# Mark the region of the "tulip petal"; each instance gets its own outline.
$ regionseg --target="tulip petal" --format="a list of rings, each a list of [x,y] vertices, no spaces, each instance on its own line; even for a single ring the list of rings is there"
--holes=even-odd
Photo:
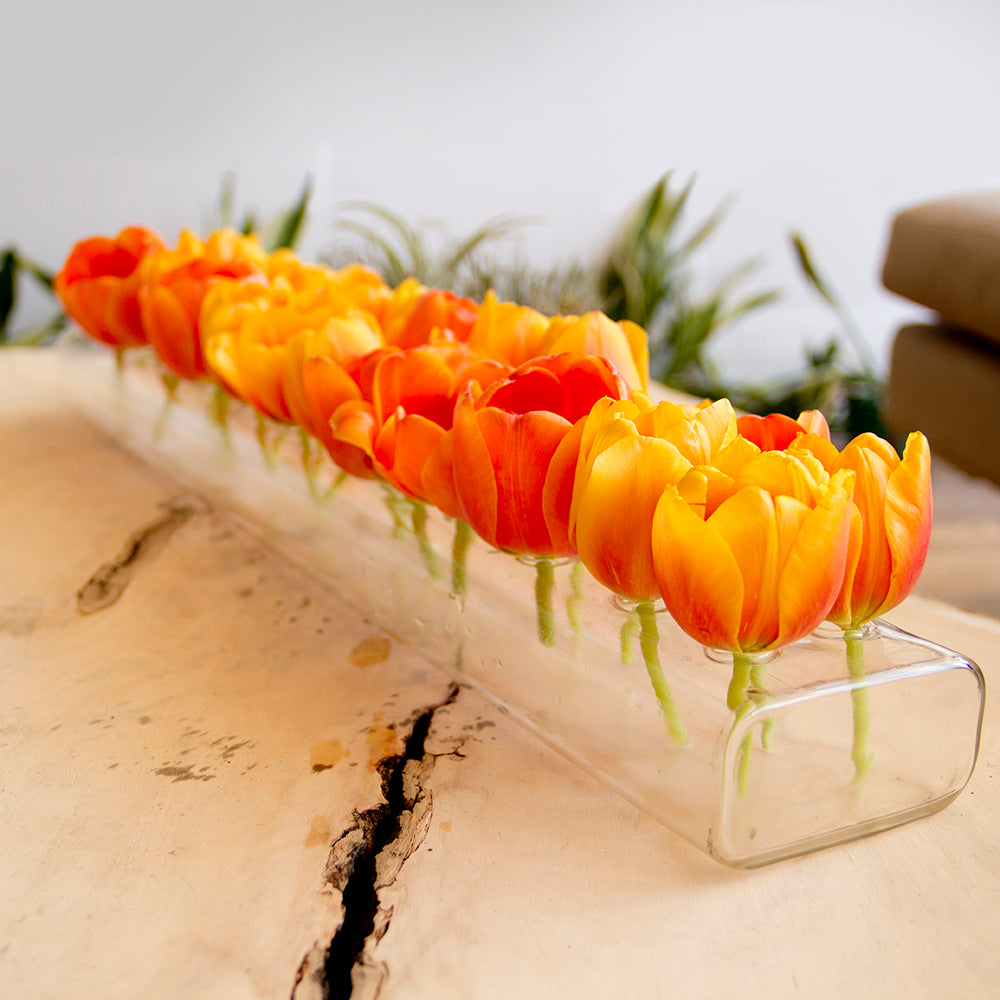
[[[542,494],[542,513],[551,541],[552,555],[560,556],[574,554],[576,545],[570,540],[569,527],[575,476],[580,454],[580,444],[585,418],[581,418],[572,426],[559,443],[546,474]]]
[[[885,533],[885,501],[886,489],[891,471],[899,463],[893,449],[888,456],[883,446],[878,449],[862,446],[856,438],[842,452],[839,464],[842,469],[848,469],[856,473],[853,501],[861,513],[864,526],[859,556],[854,571],[850,598],[851,616],[856,624],[869,620],[883,603],[888,593],[892,568],[892,554]]]
[[[508,415],[491,407],[478,412],[485,440],[492,453],[500,502],[497,512],[497,538],[502,548],[542,555],[553,555],[551,535],[545,522],[541,501],[547,476],[559,445],[572,426],[564,418],[546,411],[538,411],[520,415]]]
[[[438,441],[428,457],[421,474],[421,490],[423,495],[435,506],[447,516],[460,520],[465,517],[455,489],[453,465],[453,432],[445,432]]]
[[[593,461],[590,475],[576,503],[575,542],[581,560],[595,578],[612,591],[634,600],[649,600],[658,590],[654,572],[651,535],[654,512],[666,486],[677,483],[689,468],[687,461],[672,444],[657,438],[641,437],[633,433],[602,450]]]
[[[900,603],[911,591],[923,567],[930,539],[933,511],[929,447],[926,439],[921,433],[913,433],[907,439],[901,464],[891,475],[886,489],[885,508],[885,529],[892,560],[890,584],[886,597],[876,614],[881,614]]]
[[[784,559],[777,597],[779,624],[779,633],[773,645],[783,645],[800,639],[815,629],[827,616],[841,588],[844,576],[851,524],[850,473],[836,475],[826,494],[814,508],[803,513],[800,509],[787,523],[791,527],[796,519],[798,523]],[[777,500],[779,510],[797,501],[783,497]]]
[[[740,625],[744,596],[744,584],[740,568],[729,546],[712,524],[701,520],[681,498],[674,487],[667,487],[655,509],[652,531],[653,562],[659,590],[669,611],[681,627],[697,641],[706,645],[733,650],[740,649]]]
[[[746,487],[738,490],[720,505],[707,522],[724,540],[741,572],[744,588],[743,605],[739,629],[740,647],[746,651],[767,648],[778,635],[777,593],[781,570],[781,539],[779,531],[779,512],[786,518],[792,517],[796,508],[790,504],[778,509],[775,500],[765,489]]]
[[[464,517],[482,538],[496,547],[498,491],[493,459],[477,419],[471,385],[457,401],[453,429],[453,470],[455,489]]]

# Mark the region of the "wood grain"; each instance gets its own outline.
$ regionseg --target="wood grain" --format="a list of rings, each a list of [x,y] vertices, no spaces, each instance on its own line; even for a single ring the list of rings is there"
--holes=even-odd
[[[991,997],[1000,981],[1000,860],[997,710],[989,698],[979,763],[966,791],[943,813],[876,837],[749,873],[723,869],[543,746],[502,713],[372,626],[330,592],[212,507],[124,449],[61,402],[49,357],[8,351],[0,356],[0,692],[0,997],[249,998],[343,996],[395,998],[714,997]],[[995,622],[912,597],[892,618],[902,626],[968,654],[996,684],[1000,629]],[[77,597],[101,572],[122,585],[115,600],[82,614]],[[359,924],[338,967],[324,965],[347,910]],[[156,528],[180,508],[190,512],[166,533]],[[127,578],[105,570],[127,562]],[[152,529],[157,544],[135,546]]]

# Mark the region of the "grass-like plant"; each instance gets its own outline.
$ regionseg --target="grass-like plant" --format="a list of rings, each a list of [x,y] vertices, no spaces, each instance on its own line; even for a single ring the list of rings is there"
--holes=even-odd
[[[626,221],[597,277],[602,309],[613,319],[629,319],[648,330],[651,375],[680,389],[711,379],[713,370],[703,351],[711,337],[723,326],[777,299],[777,292],[770,290],[738,296],[738,287],[760,264],[755,258],[740,265],[701,298],[693,298],[690,289],[691,256],[716,232],[730,206],[723,202],[687,236],[681,232],[684,211],[693,188],[693,177],[677,191],[673,189],[671,171],[661,178]]]

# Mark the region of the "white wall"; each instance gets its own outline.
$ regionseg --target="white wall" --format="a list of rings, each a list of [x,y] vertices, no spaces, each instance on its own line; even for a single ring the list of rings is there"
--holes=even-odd
[[[309,171],[318,185],[304,253],[328,245],[338,201],[360,196],[414,217],[440,218],[462,231],[506,210],[544,220],[526,231],[526,252],[537,262],[598,254],[625,211],[666,169],[698,177],[688,219],[697,222],[729,194],[737,199],[724,226],[698,260],[697,279],[706,285],[748,257],[763,253],[768,263],[748,287],[778,286],[784,301],[722,335],[715,350],[730,376],[766,377],[798,366],[804,342],[820,342],[835,328],[831,316],[807,291],[788,253],[788,230],[804,231],[817,259],[884,357],[895,321],[920,312],[880,290],[878,274],[889,221],[899,206],[947,193],[1000,185],[1000,2],[993,0],[746,2],[556,2],[455,3],[210,0],[147,4],[126,0],[91,0],[86,4],[21,4],[4,15],[0,77],[6,99],[0,134],[0,240],[55,266],[77,238],[141,221],[173,239],[181,226],[200,226],[226,169],[237,170],[242,203],[272,210],[291,200]],[[45,315],[43,303],[31,298],[20,311],[19,326]]]

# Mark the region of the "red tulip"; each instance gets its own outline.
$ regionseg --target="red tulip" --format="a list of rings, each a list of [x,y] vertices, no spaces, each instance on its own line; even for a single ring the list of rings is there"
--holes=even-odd
[[[470,385],[459,398],[453,426],[453,464],[456,493],[467,522],[488,542],[497,548],[543,557],[562,556],[574,552],[568,536],[570,502],[584,419],[600,398],[623,399],[629,391],[615,367],[603,357],[562,354],[538,359],[522,366],[477,397]]]
[[[77,242],[54,281],[54,289],[70,317],[91,337],[110,346],[123,347],[142,345],[148,341],[141,320],[138,298],[140,262],[150,253],[164,248],[164,243],[156,233],[141,227],[127,227],[114,238],[99,236]]]

